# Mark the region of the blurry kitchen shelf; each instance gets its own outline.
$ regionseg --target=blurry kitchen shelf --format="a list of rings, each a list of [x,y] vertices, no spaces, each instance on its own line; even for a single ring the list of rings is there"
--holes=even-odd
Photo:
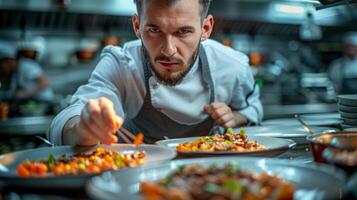
[[[265,105],[263,106],[264,110],[264,119],[285,118],[294,116],[294,114],[305,114],[324,113],[328,113],[335,112],[338,110],[337,105],[336,103],[329,104],[325,104],[321,103],[322,104],[308,104],[288,105]]]
[[[1,136],[7,135],[9,136],[30,135],[34,135],[45,134],[46,131],[50,125],[54,116],[34,116],[32,117],[25,117],[11,118],[7,120],[0,120],[0,130]]]
[[[87,82],[93,70],[93,68],[88,68],[86,69],[75,69],[55,70],[47,71],[49,79],[51,80],[51,86],[55,91],[60,89],[63,88],[70,87],[79,83]]]
[[[111,15],[126,16],[130,16],[134,14],[136,10],[136,8],[132,0],[99,0],[101,1],[95,0],[74,0],[69,2],[65,9],[60,7],[55,1],[51,0],[28,0],[14,1],[0,0],[0,9],[10,9],[30,11],[64,11],[70,13],[83,13],[102,14]]]

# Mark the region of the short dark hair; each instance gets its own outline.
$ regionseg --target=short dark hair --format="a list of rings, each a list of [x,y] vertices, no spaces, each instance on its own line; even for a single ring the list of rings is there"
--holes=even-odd
[[[212,0],[199,0],[200,6],[200,11],[201,19],[203,19],[208,15],[208,11],[210,4]],[[151,1],[149,0],[134,0],[134,2],[136,5],[137,12],[139,17],[140,17],[140,13],[141,14],[144,1]],[[178,0],[166,0],[166,1],[169,5],[177,1]]]

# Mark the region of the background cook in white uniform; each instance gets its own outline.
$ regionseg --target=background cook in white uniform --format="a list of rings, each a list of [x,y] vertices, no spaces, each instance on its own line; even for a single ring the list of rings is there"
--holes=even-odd
[[[346,35],[344,38],[344,56],[340,58],[333,61],[330,66],[328,72],[330,78],[334,85],[335,90],[339,94],[357,94],[357,32],[346,33]]]

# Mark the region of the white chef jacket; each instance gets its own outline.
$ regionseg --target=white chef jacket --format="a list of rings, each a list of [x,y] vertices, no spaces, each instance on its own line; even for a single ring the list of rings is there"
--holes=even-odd
[[[2,93],[5,94],[6,99],[7,98],[15,98],[16,92],[17,90],[31,91],[35,90],[37,86],[37,79],[44,74],[44,73],[40,65],[36,62],[30,59],[26,58],[19,58],[17,62],[17,67],[16,71],[11,77],[10,89],[7,91]],[[54,95],[52,90],[49,86],[40,91],[34,96],[30,98],[33,99],[44,102],[49,102],[53,101]]]
[[[37,62],[27,58],[20,58],[18,61],[18,68],[16,72],[17,83],[19,88],[27,91],[31,91],[35,89],[37,86],[37,79],[44,74],[44,72],[40,65]],[[53,101],[54,95],[52,90],[49,86],[39,92],[36,96],[32,97],[33,98],[40,101],[50,102]]]
[[[73,96],[70,105],[55,117],[47,133],[48,138],[57,145],[62,143],[62,131],[65,124],[70,118],[80,114],[86,102],[90,99],[105,97],[113,101],[114,107],[117,114],[125,119],[133,119],[138,113],[143,105],[146,92],[143,65],[143,59],[141,46],[142,44],[140,40],[135,40],[125,44],[123,48],[111,46],[104,48],[100,59],[87,84],[80,87]],[[235,110],[237,110],[251,122],[257,124],[261,122],[263,115],[263,111],[261,103],[259,99],[259,89],[256,85],[250,68],[248,62],[248,57],[241,53],[223,45],[213,40],[207,40],[202,43],[207,55],[211,74],[215,91],[215,101],[225,103]],[[203,110],[203,106],[209,102],[209,93],[207,88],[203,82],[201,70],[198,66],[198,60],[196,60],[193,66],[183,80],[178,84],[174,86],[168,86],[160,83],[156,78],[153,71],[153,75],[149,80],[152,105],[164,114],[178,123],[189,124],[201,122],[209,116]]]

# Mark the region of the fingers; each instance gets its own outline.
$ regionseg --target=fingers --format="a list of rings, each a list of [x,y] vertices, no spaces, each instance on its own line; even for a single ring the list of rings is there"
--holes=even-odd
[[[102,118],[104,123],[109,130],[114,131],[116,130],[116,115],[114,111],[113,104],[109,99],[105,98],[100,98],[99,101],[99,105],[101,109],[102,110],[101,115]]]
[[[103,129],[98,120],[94,117],[97,117],[95,113],[93,116],[93,112],[90,112],[89,114],[88,110],[84,110],[83,113],[84,116],[88,116],[88,119],[83,121],[84,126],[83,127],[85,132],[83,133],[92,137],[97,138],[98,142],[106,144],[111,144],[117,141],[115,139],[113,136],[112,132],[108,132],[108,130],[107,129]]]
[[[226,104],[222,103],[213,103],[208,105],[207,106],[206,104],[204,108],[207,113],[211,115],[211,117],[215,120],[217,120],[221,118],[228,113],[231,113],[232,111]]]
[[[113,103],[109,99],[102,97],[103,98],[89,100],[83,109],[81,115],[81,120],[83,133],[87,135],[82,137],[88,137],[88,135],[92,137],[97,139],[100,143],[111,144],[117,141],[117,137],[113,135],[113,132],[117,130],[123,123],[123,119],[119,117],[115,114]]]
[[[99,99],[100,103],[99,104],[102,110],[102,116],[105,123],[103,124],[105,125],[110,129],[111,129],[112,132],[115,131],[121,127],[123,123],[124,122],[122,118],[120,117],[115,113],[113,103],[108,99],[104,97],[103,97]]]
[[[236,126],[235,125],[235,121],[233,113],[230,107],[229,107],[224,103],[223,103],[217,102],[219,103],[215,103],[209,104],[204,106],[204,110],[212,117],[217,124],[223,126],[224,128],[228,128]]]

